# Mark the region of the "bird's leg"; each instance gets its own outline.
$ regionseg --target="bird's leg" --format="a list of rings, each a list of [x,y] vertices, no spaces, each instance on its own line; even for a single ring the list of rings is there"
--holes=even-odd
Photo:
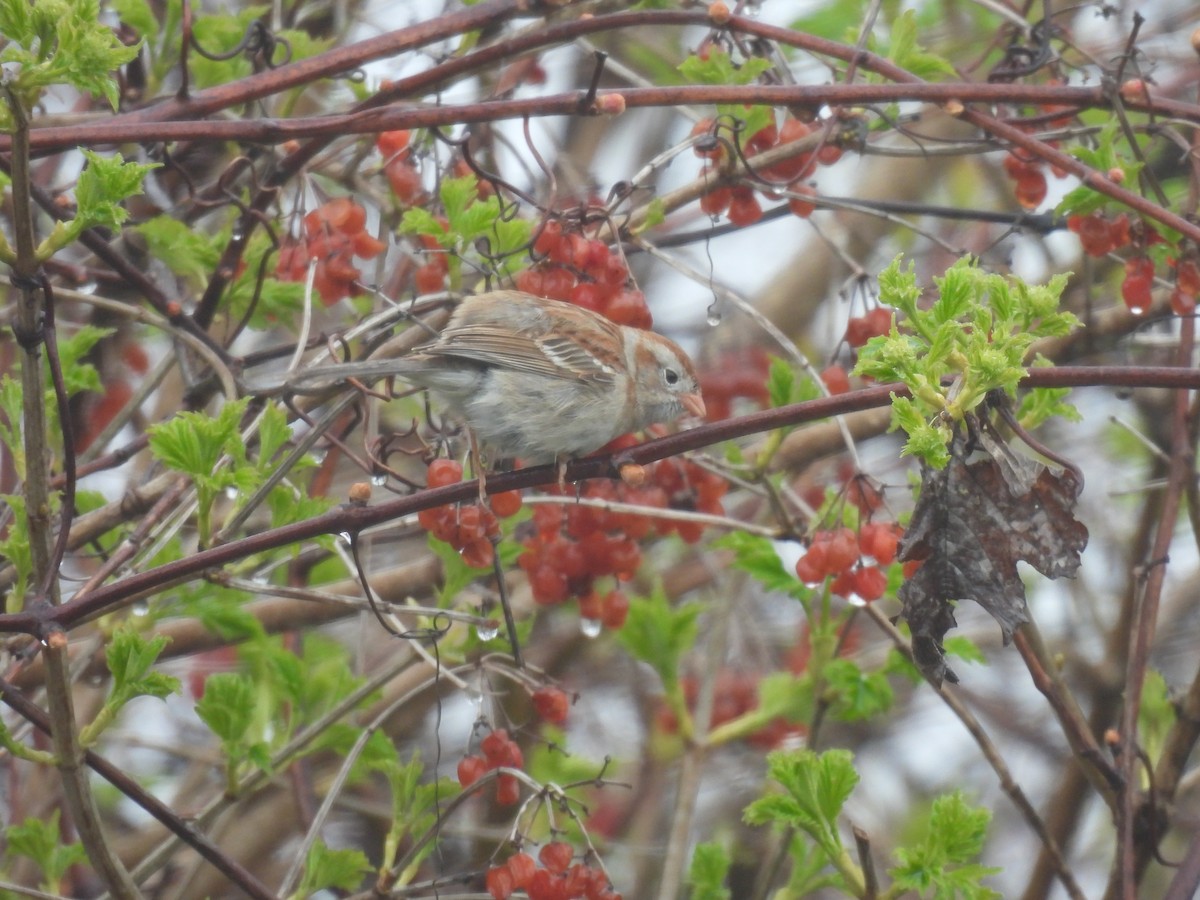
[[[566,488],[566,469],[571,459],[560,456],[556,456],[555,461],[557,476],[557,482],[560,492],[565,494]]]
[[[469,448],[469,454],[473,471],[478,480],[478,493],[481,506],[487,504],[486,489],[486,475],[481,451],[473,431],[467,429]]]

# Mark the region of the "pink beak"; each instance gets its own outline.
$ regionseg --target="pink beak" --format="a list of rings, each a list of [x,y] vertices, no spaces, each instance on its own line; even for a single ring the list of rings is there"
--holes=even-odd
[[[681,402],[685,409],[692,415],[703,420],[706,416],[706,407],[701,395],[698,392],[693,394],[686,394],[681,397]]]

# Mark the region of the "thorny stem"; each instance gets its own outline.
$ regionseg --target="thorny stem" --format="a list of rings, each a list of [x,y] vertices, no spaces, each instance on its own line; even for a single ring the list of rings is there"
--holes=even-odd
[[[1118,861],[1105,896],[1135,900],[1137,883],[1154,853],[1162,830],[1152,827],[1137,827],[1143,817],[1153,825],[1163,811],[1157,808],[1142,809],[1138,755],[1134,750],[1137,744],[1137,724],[1150,647],[1155,632],[1169,553],[1187,480],[1194,477],[1194,455],[1189,440],[1189,398],[1184,390],[1174,395],[1171,450],[1167,484],[1155,539],[1150,551],[1142,594],[1131,634],[1120,736],[1122,751],[1119,762],[1126,782],[1118,810]],[[1182,368],[1190,367],[1195,344],[1195,319],[1183,317],[1176,362]]]
[[[33,568],[33,584],[44,586],[45,595],[25,599],[35,607],[57,606],[60,598],[57,572],[53,571],[49,474],[51,456],[44,390],[43,348],[46,344],[47,311],[44,306],[46,296],[37,277],[40,265],[37,257],[30,191],[29,119],[22,101],[12,89],[4,91],[14,122],[11,157],[14,244],[13,281],[19,293],[15,334],[20,353],[25,481],[26,524]],[[78,741],[66,634],[57,628],[42,633],[52,745],[63,786],[64,800],[91,863],[112,894],[119,898],[136,898],[141,895],[107,841],[84,763],[84,752]]]
[[[357,532],[431,507],[474,500],[478,497],[477,481],[466,481],[366,507],[341,507],[303,521],[213,547],[95,589],[90,596],[51,608],[0,615],[0,634],[18,632],[37,634],[52,624],[67,628],[119,607],[133,597],[178,583],[210,568],[321,535]],[[762,411],[684,431],[622,451],[623,459],[643,464],[731,439],[888,404],[892,394],[907,396],[907,389],[901,384],[883,384],[832,397]],[[1031,369],[1023,385],[1043,387],[1110,385],[1200,389],[1200,371],[1166,367],[1064,367]],[[488,494],[556,483],[559,476],[555,466],[541,466],[495,475],[487,479]],[[611,456],[597,455],[574,461],[566,469],[569,481],[615,477]]]
[[[1039,839],[1052,862],[1055,871],[1064,888],[1074,900],[1083,900],[1084,895],[1055,840],[1011,773],[998,747],[994,744],[981,723],[951,689],[929,682],[932,688],[959,719],[977,744],[984,757],[998,777],[1000,785]],[[866,610],[869,616],[907,658],[912,661],[911,644],[876,605],[868,603]]]

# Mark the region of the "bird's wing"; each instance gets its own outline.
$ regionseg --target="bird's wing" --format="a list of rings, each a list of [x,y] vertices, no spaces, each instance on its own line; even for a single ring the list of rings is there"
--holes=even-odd
[[[614,381],[616,373],[612,368],[601,363],[579,343],[564,337],[552,335],[538,336],[513,332],[509,329],[489,324],[466,324],[446,329],[437,341],[421,349],[420,354],[427,357],[458,358],[490,366],[517,370],[554,378],[579,379],[598,383]]]

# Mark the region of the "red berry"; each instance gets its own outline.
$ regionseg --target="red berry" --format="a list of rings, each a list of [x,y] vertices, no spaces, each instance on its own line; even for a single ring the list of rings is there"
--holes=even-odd
[[[604,596],[601,620],[606,628],[617,630],[623,626],[626,620],[630,606],[628,598],[623,592],[615,591]]]
[[[495,798],[498,805],[507,806],[516,804],[520,799],[520,783],[516,777],[510,774],[503,773],[498,776]]]
[[[1172,292],[1170,296],[1170,305],[1173,312],[1179,316],[1188,316],[1194,314],[1197,306],[1197,300],[1195,296],[1184,292],[1177,287]]]
[[[878,567],[870,566],[860,568],[853,571],[853,592],[859,596],[863,601],[871,602],[880,598],[886,589],[887,579],[883,572]]]
[[[483,751],[487,761],[493,767],[506,766],[509,756],[509,744],[513,743],[509,739],[509,733],[502,728],[496,728],[496,730],[488,732],[479,743],[479,749]]]
[[[845,368],[838,364],[834,364],[825,368],[820,375],[822,381],[831,395],[835,395],[848,392],[851,386]]]
[[[808,218],[816,208],[815,204],[806,198],[816,196],[815,189],[807,185],[795,185],[790,189],[792,193],[802,195],[798,197],[793,197],[787,202],[790,212],[800,218]]]
[[[870,323],[866,316],[849,318],[844,339],[851,348],[861,348],[874,334]]]
[[[718,215],[728,208],[732,198],[732,189],[725,186],[715,188],[702,195],[699,202],[701,210],[709,215]]]
[[[528,578],[535,602],[541,605],[547,606],[559,604],[566,600],[569,590],[567,579],[565,575],[550,565],[542,565],[530,572]]]
[[[569,700],[565,692],[555,687],[543,687],[536,690],[532,695],[532,702],[535,710],[540,718],[552,724],[561,725],[566,721],[569,709]]]
[[[810,548],[796,563],[795,570],[798,578],[807,585],[815,585],[824,579],[825,575],[823,552],[813,554]]]
[[[843,150],[839,145],[831,143],[826,143],[820,149],[817,155],[817,159],[819,164],[827,166],[834,164],[843,156]]]
[[[1123,301],[1134,315],[1144,313],[1152,303],[1151,293],[1154,269],[1153,261],[1146,257],[1133,257],[1125,262],[1125,275],[1121,288]]]
[[[1037,208],[1044,200],[1048,191],[1048,187],[1044,174],[1038,171],[1023,176],[1017,179],[1014,194],[1018,202],[1024,209],[1031,210]]]
[[[562,874],[568,870],[574,855],[574,851],[570,844],[559,841],[554,841],[543,846],[539,852],[539,859],[546,870],[556,874]]]
[[[466,565],[473,568],[488,568],[492,566],[495,558],[494,546],[486,537],[467,542],[460,550],[460,556]]]
[[[1179,290],[1194,298],[1200,295],[1200,268],[1194,259],[1180,260],[1176,267],[1176,284]]]
[[[521,852],[515,854],[507,860],[506,865],[513,877],[514,888],[524,888],[528,886],[537,868],[535,860],[527,853]]]
[[[518,513],[523,505],[522,496],[519,489],[490,495],[489,500],[492,512],[500,518],[508,518]]]
[[[871,337],[887,335],[890,331],[893,318],[893,309],[883,306],[877,306],[868,311],[864,317],[867,323]]]
[[[423,294],[435,293],[445,289],[445,275],[440,266],[425,264],[417,268],[414,273],[414,285],[418,293]]]
[[[385,165],[384,172],[393,193],[403,204],[411,204],[421,193],[423,186],[420,173],[401,156],[397,156]]]
[[[432,487],[439,487],[457,483],[462,480],[462,466],[458,461],[447,459],[435,459],[429,465],[427,471],[427,486]]]
[[[864,555],[871,556],[879,565],[888,565],[895,560],[899,538],[895,525],[884,523],[872,523],[865,524],[860,528],[859,543]]]
[[[546,256],[557,249],[562,239],[562,224],[556,220],[549,220],[545,225],[534,241],[533,248],[534,253],[539,256]]]
[[[826,549],[825,563],[827,571],[833,574],[839,573],[848,569],[859,559],[860,553],[857,537],[850,528],[840,528],[833,533],[828,542]]]
[[[1128,245],[1131,241],[1130,221],[1128,215],[1121,213],[1109,223],[1109,240],[1114,250]]]
[[[706,118],[696,122],[691,131],[691,136],[698,138],[697,142],[693,145],[693,151],[696,156],[714,160],[720,159],[724,152],[724,146],[716,137],[714,133],[715,122],[710,118]]]
[[[762,216],[762,208],[752,190],[748,188],[735,188],[726,216],[732,225],[743,227],[758,222]]]
[[[460,786],[465,789],[475,782],[489,770],[485,760],[475,755],[469,755],[460,760],[457,766],[457,776]]]
[[[598,284],[593,282],[580,282],[570,292],[568,299],[572,303],[593,312],[601,312],[607,294],[606,290]]]
[[[393,130],[379,133],[376,138],[376,147],[387,160],[409,147],[410,135],[409,130]]]
[[[511,871],[506,866],[496,866],[488,869],[485,878],[485,885],[489,893],[494,900],[506,900],[513,895],[515,885]]]
[[[579,614],[582,619],[594,621],[600,621],[602,617],[604,606],[602,596],[592,589],[584,594],[579,599]]]
[[[623,290],[614,296],[609,302],[603,313],[615,323],[648,330],[652,324],[652,319],[643,292],[636,290]]]

